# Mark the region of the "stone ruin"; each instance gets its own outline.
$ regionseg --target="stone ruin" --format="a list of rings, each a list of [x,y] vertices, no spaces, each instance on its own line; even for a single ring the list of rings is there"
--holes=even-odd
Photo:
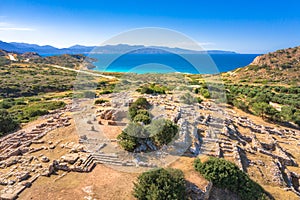
[[[32,144],[42,144],[46,143],[42,139],[47,133],[57,128],[69,126],[71,118],[63,116],[63,113],[71,109],[69,104],[65,108],[56,110],[41,118],[47,119],[46,121],[31,127],[12,133],[0,138],[0,169],[9,169],[10,171],[4,174],[0,174],[0,185],[6,186],[0,192],[0,199],[16,199],[21,192],[27,187],[29,187],[39,176],[44,174],[48,169],[43,168],[42,163],[46,163],[50,161],[50,159],[44,155],[40,155],[40,157],[33,156],[30,154],[43,150],[50,150],[56,147],[58,143],[52,144],[48,147],[44,146],[37,148],[31,147]]]

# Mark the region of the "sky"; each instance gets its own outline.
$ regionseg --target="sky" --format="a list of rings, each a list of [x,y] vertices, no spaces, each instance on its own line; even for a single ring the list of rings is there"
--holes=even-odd
[[[7,0],[0,3],[0,40],[7,42],[21,42],[55,46],[60,48],[67,47],[77,44],[84,45],[100,45],[114,36],[132,29],[147,27],[157,27],[169,29],[182,33],[195,41],[206,50],[214,49],[235,51],[241,53],[264,53],[276,50],[300,45],[300,1],[295,0],[275,1],[254,0],[248,1],[224,0],[220,1],[186,0],[102,0],[95,1],[89,0],[80,1],[76,0]]]

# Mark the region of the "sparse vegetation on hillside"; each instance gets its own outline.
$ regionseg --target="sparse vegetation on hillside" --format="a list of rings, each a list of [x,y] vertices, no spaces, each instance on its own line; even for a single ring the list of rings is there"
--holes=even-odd
[[[142,173],[138,178],[137,182],[134,185],[134,189],[133,194],[137,199],[142,200],[182,200],[186,199],[185,190],[185,182],[184,175],[182,171],[177,169],[170,169],[172,168],[166,169],[161,168],[158,169]]]
[[[259,56],[247,67],[240,68],[231,72],[224,73],[223,78],[228,82],[235,83],[240,82],[245,82],[259,84],[282,84],[295,85],[299,86],[300,74],[299,75],[300,65],[300,46],[292,48],[284,49],[273,52]]]
[[[41,65],[15,64],[11,65],[0,65],[0,97],[11,97],[32,96],[40,94],[38,93],[56,92],[69,90],[73,88],[73,82],[76,77],[76,73],[74,72],[59,69],[52,67]]]
[[[226,84],[210,82],[211,83],[207,83],[210,89],[209,91],[211,95],[209,98],[213,99],[219,102],[227,103],[236,107],[246,112],[248,112],[261,117],[266,120],[271,120],[275,122],[292,122],[300,126],[299,120],[300,106],[300,89],[297,87],[275,86],[267,85],[259,86],[246,83],[242,84]],[[198,91],[202,88],[197,88]]]
[[[49,113],[49,111],[64,107],[66,104],[61,101],[49,101],[41,98],[35,97],[24,97],[22,98],[7,98],[1,101],[0,102],[1,117],[0,122],[1,127],[0,128],[0,133],[4,134],[14,130],[18,127],[20,123],[25,123],[33,120],[40,116],[44,115]]]
[[[31,63],[42,64],[50,64],[57,65],[70,68],[77,69],[82,68],[80,67],[85,67],[89,69],[96,67],[91,63],[96,60],[93,59],[80,54],[77,55],[77,54],[72,55],[68,54],[63,54],[65,55],[50,56],[44,57],[40,57],[34,58],[30,60]]]

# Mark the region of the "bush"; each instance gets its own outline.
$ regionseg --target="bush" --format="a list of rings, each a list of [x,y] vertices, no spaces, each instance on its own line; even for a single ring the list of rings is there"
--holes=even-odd
[[[20,121],[27,122],[36,118],[36,117],[45,115],[49,113],[49,110],[53,110],[61,108],[65,106],[66,104],[62,101],[48,101],[44,102],[33,103],[27,106],[22,109],[22,116],[21,114],[18,118]]]
[[[256,115],[258,115],[264,119],[267,117],[270,117],[275,115],[278,111],[272,107],[272,106],[267,103],[263,102],[255,102],[254,104],[253,102],[252,108]]]
[[[145,99],[147,98],[138,98],[135,102],[130,105],[129,110],[129,116],[132,121],[133,121],[136,115],[138,114],[139,110],[146,110],[150,108],[151,107],[150,103]]]
[[[98,94],[102,95],[105,94],[109,94],[113,93],[113,90],[105,90],[103,91],[102,91]]]
[[[5,99],[1,102],[0,103],[0,109],[7,109],[11,108],[14,104],[14,102],[9,99]]]
[[[101,104],[107,102],[108,102],[108,100],[102,99],[99,99],[95,100],[94,104]]]
[[[138,90],[143,94],[165,94],[166,88],[164,86],[160,86],[153,84],[148,85],[150,86],[144,86]]]
[[[96,95],[95,92],[89,91],[84,91],[83,94],[84,97],[87,98],[95,98]]]
[[[120,135],[117,136],[117,138],[119,141],[118,143],[120,144],[122,148],[123,148],[127,151],[133,152],[136,147],[137,147],[138,141],[138,135],[141,130],[139,129],[144,129],[140,126],[139,128],[137,124],[129,124],[128,127],[125,128]]]
[[[234,164],[224,159],[210,157],[206,162],[202,163],[198,157],[194,163],[195,170],[199,172],[204,178],[212,182],[216,187],[229,190],[239,195],[242,200],[248,200],[269,199],[262,187],[258,184],[250,179],[247,174],[242,171]]]
[[[143,97],[139,98],[133,103],[133,104],[137,106],[139,109],[146,109],[146,110],[150,108],[151,106],[149,102],[148,102],[146,98],[141,98]]]
[[[150,115],[138,114],[134,117],[133,121],[136,122],[141,122],[146,125],[149,124],[150,124],[151,120],[149,116]]]
[[[136,116],[139,109],[137,105],[133,104],[129,107],[129,112],[128,110],[129,114],[128,112],[131,121],[133,121],[134,117]]]
[[[186,199],[185,191],[186,185],[185,187],[185,182],[184,175],[182,171],[177,169],[165,169],[161,168],[158,169],[142,173],[138,178],[137,182],[134,185],[134,189],[133,194],[137,199],[144,200],[181,200]]]
[[[203,101],[204,100],[199,97],[196,98],[196,99],[199,104],[201,104]]]
[[[153,121],[147,130],[149,131],[152,138],[154,142],[157,146],[161,146],[165,144],[169,144],[176,135],[178,131],[178,126],[171,121],[166,119],[159,119],[157,120],[153,120]]]
[[[238,108],[246,112],[248,112],[249,108],[247,104],[244,102],[240,100],[235,100],[237,99],[233,100],[233,105]]]
[[[27,116],[31,118],[39,116],[45,115],[49,113],[48,110],[42,109],[28,109],[26,113]]]
[[[0,112],[0,136],[1,136],[6,133],[10,132],[18,128],[19,127],[19,123],[13,119],[9,113],[5,110],[1,109]]]
[[[209,89],[205,89],[201,88],[200,93],[204,98],[210,98],[210,94],[208,90]]]
[[[180,97],[180,99],[182,102],[182,103],[190,105],[196,103],[198,101],[197,98],[196,98],[189,93],[185,93],[184,95]]]

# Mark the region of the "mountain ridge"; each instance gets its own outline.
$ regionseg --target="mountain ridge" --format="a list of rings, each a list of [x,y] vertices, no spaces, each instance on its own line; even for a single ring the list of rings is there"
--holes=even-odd
[[[162,46],[150,46],[140,45],[118,44],[114,45],[94,46],[86,46],[77,44],[66,48],[57,48],[50,45],[45,45],[41,46],[36,44],[32,44],[15,42],[6,42],[0,41],[0,49],[6,50],[6,51],[22,53],[29,52],[35,52],[42,55],[45,54],[87,54],[92,53],[96,54],[97,53],[101,54],[126,53],[133,51],[136,51],[140,49],[143,53],[154,53],[152,52],[147,52],[144,50],[148,48],[151,49],[156,49],[155,53],[165,53],[192,54],[206,54],[204,53],[213,54],[236,54],[236,52],[232,51],[214,50],[200,51],[180,48],[176,47],[174,48]]]

